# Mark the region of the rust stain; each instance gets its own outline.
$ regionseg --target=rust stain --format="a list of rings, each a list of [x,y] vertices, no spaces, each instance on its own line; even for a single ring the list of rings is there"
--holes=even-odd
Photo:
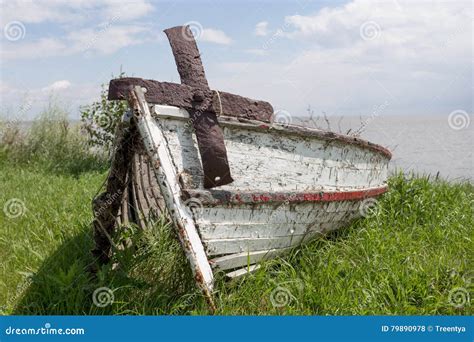
[[[210,205],[236,204],[238,205],[247,204],[270,203],[291,203],[314,202],[330,202],[341,201],[360,200],[365,198],[378,196],[388,191],[388,186],[383,186],[378,188],[357,190],[353,191],[311,192],[306,193],[290,192],[256,193],[248,192],[233,192],[221,190],[212,190],[208,191],[188,189],[187,193],[192,197],[200,197],[203,204]]]

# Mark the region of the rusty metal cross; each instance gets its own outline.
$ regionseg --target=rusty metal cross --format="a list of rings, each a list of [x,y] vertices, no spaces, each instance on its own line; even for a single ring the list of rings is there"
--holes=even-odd
[[[218,115],[235,117],[241,120],[257,120],[269,123],[274,110],[269,102],[254,100],[230,93],[211,90],[208,84],[197,45],[192,33],[188,26],[179,26],[164,30],[170,43],[181,80],[181,84],[134,78],[121,78],[112,80],[109,85],[109,100],[127,100],[131,88],[136,85],[147,88],[146,99],[148,103],[171,105],[186,109],[190,114],[191,121],[197,138],[204,174],[204,188],[210,188],[227,184],[232,182],[222,130],[218,122]]]

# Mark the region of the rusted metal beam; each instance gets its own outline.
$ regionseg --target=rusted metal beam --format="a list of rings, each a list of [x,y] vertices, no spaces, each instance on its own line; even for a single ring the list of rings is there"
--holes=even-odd
[[[219,125],[216,112],[207,110],[214,99],[213,93],[209,94],[210,89],[207,81],[197,45],[188,26],[179,26],[165,30],[173,52],[182,83],[196,88],[198,90],[193,95],[193,107],[190,111],[191,121],[195,131],[201,158],[204,175],[204,188],[210,188],[228,184],[233,182],[227,156],[223,133]],[[220,94],[218,97],[220,102]]]
[[[169,40],[181,79],[181,83],[194,87],[202,89],[210,89],[207,81],[197,45],[194,39],[191,31],[188,26],[178,26],[164,30]]]
[[[127,77],[110,80],[108,98],[110,100],[127,100],[128,92],[135,86],[140,86],[147,89],[145,96],[148,103],[157,104],[169,105],[183,108],[189,111],[194,108],[194,98],[200,96],[213,98],[208,107],[204,110],[213,112],[217,114],[249,120],[256,120],[270,123],[273,112],[273,108],[271,104],[267,102],[252,99],[222,91],[219,92],[220,98],[220,102],[214,90],[203,90],[183,84],[179,84],[152,80],[147,80],[140,78]],[[222,104],[222,114],[220,106]]]

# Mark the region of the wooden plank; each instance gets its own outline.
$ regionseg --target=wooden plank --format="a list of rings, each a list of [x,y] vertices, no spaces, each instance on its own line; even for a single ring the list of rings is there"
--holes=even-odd
[[[233,254],[215,258],[210,261],[213,268],[221,270],[233,269],[236,268],[254,264],[261,261],[273,258],[278,255],[282,255],[291,251],[291,248],[284,248],[280,249],[275,249],[252,252],[248,252]]]
[[[165,215],[167,214],[166,209],[166,205],[163,198],[161,191],[151,166],[150,167],[150,162],[146,161],[144,164],[148,181],[147,192],[148,196],[152,198],[155,204],[153,206],[156,210],[156,216]]]
[[[309,225],[307,230],[304,234],[294,235],[283,237],[255,238],[242,238],[220,239],[202,239],[206,248],[206,252],[209,256],[222,255],[241,253],[250,253],[265,250],[291,248],[321,236],[330,231],[341,228],[343,226],[348,224],[355,216],[351,218],[320,224],[316,223],[312,225]]]
[[[229,209],[229,214],[228,218],[231,222],[225,222],[214,224],[207,224],[198,222],[200,235],[204,240],[211,239],[228,239],[251,238],[265,238],[290,236],[303,234],[314,225],[320,225],[328,223],[336,222],[349,217],[356,218],[358,215],[358,211],[334,213],[327,213],[321,219],[314,215],[310,219],[306,219],[302,222],[288,220],[284,215],[274,214],[282,218],[281,223],[255,223],[251,222],[246,224],[245,223],[232,221],[232,216],[231,211],[235,209],[234,217],[239,215],[238,208],[233,209]]]
[[[139,155],[135,154],[133,158],[132,166],[132,170],[133,174],[132,179],[133,188],[134,202],[136,206],[136,213],[137,225],[143,230],[148,229],[149,207],[147,201],[146,196],[144,196],[143,189],[141,183],[139,166]]]
[[[238,253],[243,253],[263,250],[287,248],[297,245],[304,239],[304,235],[295,235],[287,237],[261,238],[251,238],[229,239],[223,239],[203,240],[208,256],[231,254]]]
[[[212,207],[204,207],[196,219],[196,223],[204,230],[211,231],[216,229],[231,230],[233,225],[237,225],[243,229],[247,226],[272,225],[280,225],[283,229],[285,223],[308,224],[318,221],[322,223],[332,221],[336,218],[341,217],[347,212],[357,212],[359,208],[359,202],[355,201],[349,201],[347,202],[333,202],[329,203],[311,202],[307,202],[292,204],[283,204],[274,205],[266,203],[262,204],[228,205],[224,205]],[[229,225],[229,228],[224,227]]]
[[[326,142],[318,136],[297,138],[292,136],[281,135],[277,132],[264,133],[235,126],[224,127],[226,146],[231,167],[239,175],[232,184],[226,185],[215,190],[247,192],[283,192],[290,191],[311,193],[312,192],[337,192],[357,190],[361,191],[384,186],[388,172],[388,159],[376,152],[356,145],[350,145],[343,147]],[[196,152],[194,139],[185,128],[185,122],[179,119],[164,119],[163,125],[165,135],[168,140],[170,149],[175,157],[177,168],[189,179],[189,183],[199,187],[200,171],[200,166],[199,156]]]
[[[226,275],[227,277],[235,280],[241,278],[241,277],[254,272],[258,270],[261,266],[259,265],[251,265],[248,267],[242,268],[234,271],[228,272]]]
[[[276,129],[274,124],[270,125],[261,123],[262,119],[258,121],[250,119],[237,118],[233,115],[225,114],[219,118],[219,123],[224,127],[234,128],[234,131],[250,130],[256,132],[272,135],[276,137],[288,139],[293,138],[295,141],[308,140],[307,138],[312,138],[325,141],[326,144],[330,143],[339,149],[344,150],[351,146],[356,146],[361,148],[362,150],[367,149],[389,159],[391,158],[391,152],[382,146],[370,142],[363,139],[351,137],[346,135],[308,127],[290,125],[284,129],[280,128]],[[173,105],[168,106],[156,105],[155,113],[159,116],[183,120],[183,114],[176,115],[176,113],[170,109]],[[185,106],[176,106],[181,108],[182,111],[187,111]]]
[[[213,283],[214,281],[213,274],[192,217],[188,211],[182,199],[182,194],[175,167],[173,163],[173,159],[168,149],[166,140],[160,127],[158,122],[152,119],[147,102],[140,87],[135,87],[131,93],[129,102],[134,111],[135,118],[139,132],[153,166],[156,177],[167,206],[170,212],[182,245],[185,251],[198,284],[204,293],[212,310],[216,309],[212,297]]]
[[[122,201],[120,208],[120,224],[123,225],[128,225],[129,223],[129,210],[128,205],[129,197],[127,189],[124,192],[123,198]],[[129,177],[129,175],[126,176]]]
[[[135,133],[129,127],[128,123],[119,122],[116,132],[116,147],[110,169],[107,179],[105,191],[96,197],[93,201],[94,220],[93,223],[95,245],[92,254],[99,264],[104,264],[110,262],[110,254],[113,243],[111,236],[117,224],[117,218],[125,191],[127,186],[127,174],[133,153],[131,136]]]

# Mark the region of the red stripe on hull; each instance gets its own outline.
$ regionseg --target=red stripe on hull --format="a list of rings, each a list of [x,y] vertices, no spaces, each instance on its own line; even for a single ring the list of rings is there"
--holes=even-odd
[[[186,191],[189,197],[197,198],[205,204],[241,204],[278,203],[327,202],[341,201],[360,200],[367,198],[379,196],[387,191],[389,187],[385,186],[383,187],[352,191],[313,192],[304,193],[292,192],[255,193],[249,192],[232,192],[220,190],[211,190],[207,191],[197,190],[192,190]]]

